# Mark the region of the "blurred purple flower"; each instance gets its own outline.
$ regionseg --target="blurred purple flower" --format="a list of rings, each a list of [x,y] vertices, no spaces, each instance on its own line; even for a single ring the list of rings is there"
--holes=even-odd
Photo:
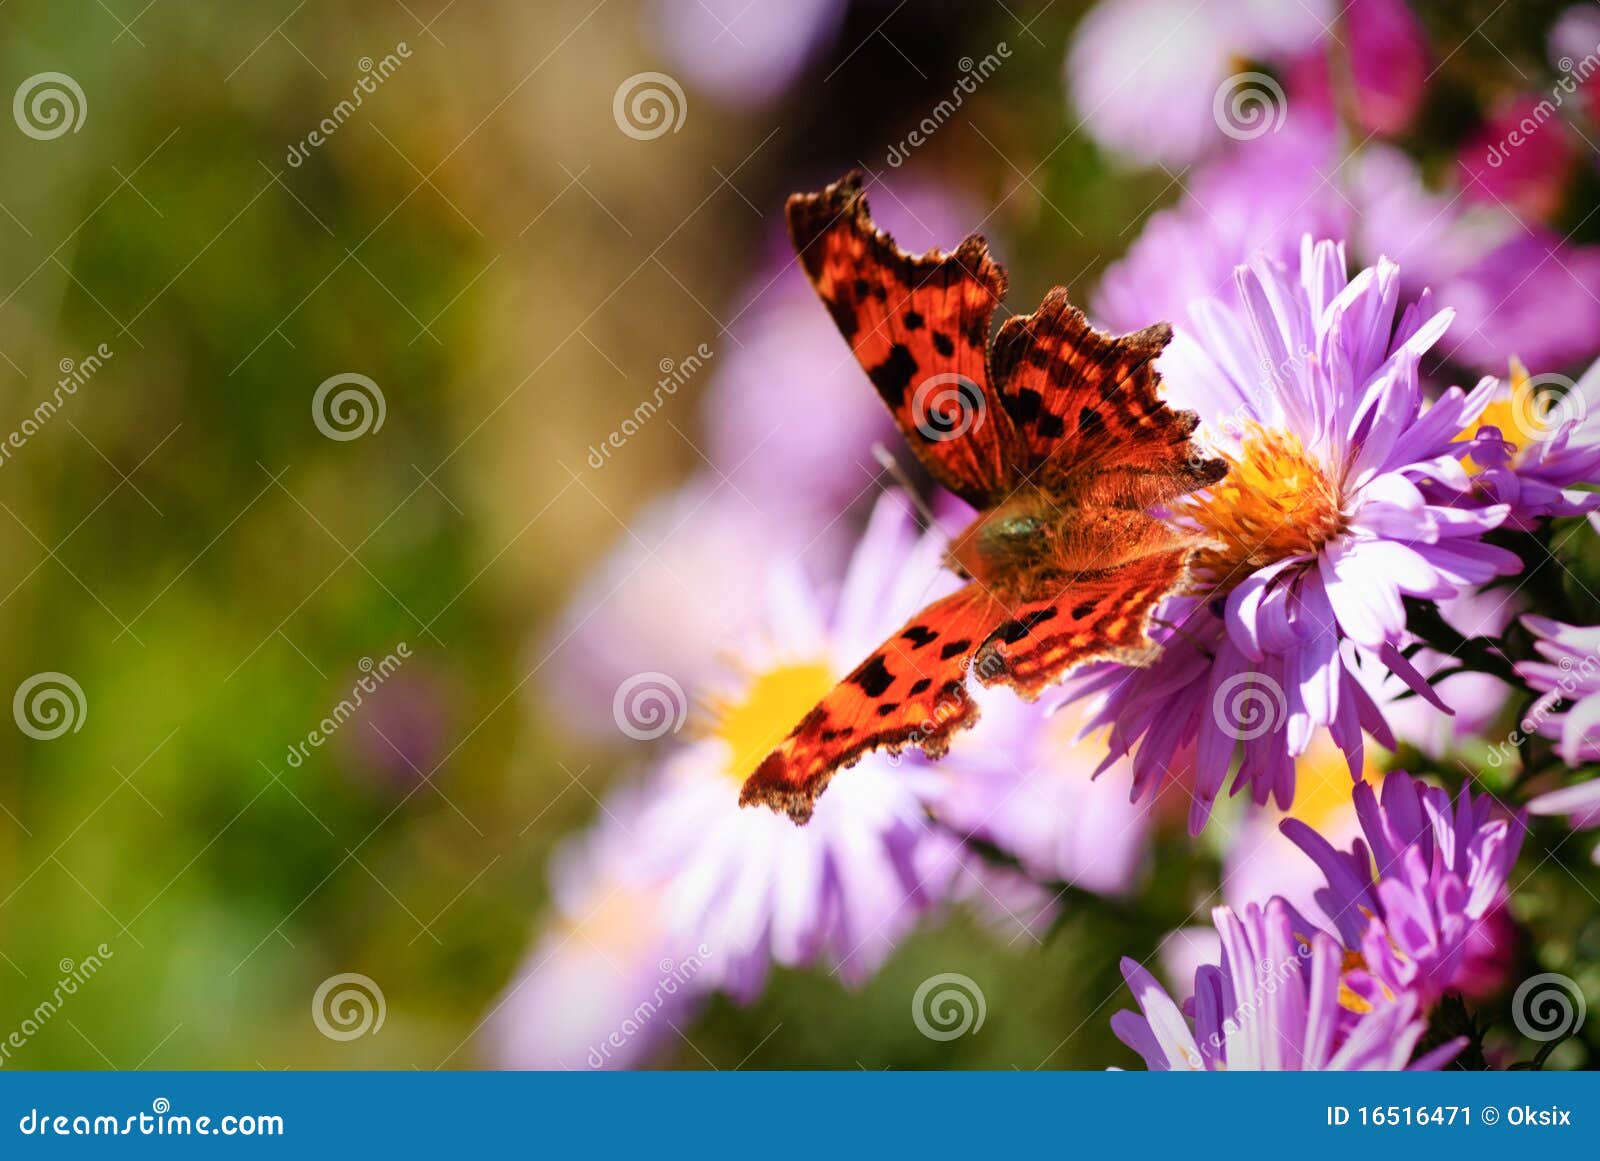
[[[1586,782],[1540,794],[1529,801],[1528,809],[1531,814],[1542,816],[1566,816],[1572,830],[1591,830],[1600,828],[1600,777]],[[1593,860],[1600,865],[1600,845],[1596,845],[1592,854]]]
[[[1348,948],[1362,952],[1362,966],[1347,973],[1347,986],[1366,1003],[1376,1006],[1392,994],[1414,994],[1426,1009],[1448,990],[1487,990],[1483,959],[1495,956],[1492,942],[1474,938],[1507,927],[1495,913],[1506,908],[1509,877],[1526,833],[1526,813],[1501,810],[1488,794],[1474,797],[1463,787],[1453,805],[1446,791],[1428,786],[1397,770],[1384,779],[1381,800],[1365,782],[1356,786],[1353,797],[1365,837],[1343,852],[1303,822],[1289,818],[1281,824],[1284,833],[1312,858],[1327,877],[1327,887],[1316,895],[1320,906]]]
[[[633,837],[634,857],[646,878],[662,885],[656,913],[679,945],[711,948],[706,980],[742,999],[758,994],[773,963],[793,968],[825,962],[849,985],[865,981],[924,914],[956,890],[969,894],[978,883],[963,871],[968,855],[955,836],[928,823],[926,804],[935,791],[926,768],[876,753],[836,779],[808,825],[799,828],[781,814],[738,806],[738,787],[767,751],[843,676],[922,605],[960,584],[944,567],[945,536],[938,532],[920,534],[902,496],[890,494],[879,500],[833,600],[781,562],[769,569],[767,612],[733,652],[738,674],[704,688],[713,721],[695,739],[667,756],[650,780]],[[971,754],[985,760],[981,750],[959,740],[945,760],[941,777],[954,776]],[[988,744],[1013,749],[1012,738],[995,735]],[[989,898],[1005,911],[1000,894]]]
[[[982,714],[979,723],[962,741],[963,757],[958,766],[947,769],[945,763],[930,764],[930,775],[937,787],[931,796],[934,816],[959,834],[983,839],[1016,858],[1031,877],[1106,894],[1119,894],[1131,889],[1148,853],[1155,803],[1131,801],[1122,785],[1114,779],[1095,780],[1095,768],[1104,750],[1099,744],[1071,739],[1079,724],[1070,713],[1050,714],[1041,705],[1021,701],[1008,691],[976,691]]]
[[[1316,907],[1316,892],[1326,884],[1323,875],[1280,830],[1279,823],[1286,817],[1295,817],[1335,844],[1348,842],[1360,834],[1360,824],[1352,798],[1352,781],[1346,758],[1325,733],[1320,733],[1296,763],[1295,800],[1287,813],[1272,807],[1247,807],[1237,825],[1224,833],[1220,900],[1238,911],[1250,903],[1262,903],[1274,896],[1281,897],[1300,913],[1312,913]],[[1361,776],[1376,785],[1382,782],[1383,774],[1369,752]]]
[[[685,78],[731,105],[767,102],[787,88],[815,55],[834,39],[848,7],[847,0],[787,0],[780,4],[751,3],[747,0],[653,0],[649,7],[649,23],[654,37]]]
[[[1535,648],[1542,659],[1518,663],[1517,671],[1541,695],[1524,716],[1540,735],[1556,740],[1556,751],[1565,763],[1574,767],[1600,760],[1600,626],[1579,627],[1532,614],[1523,617],[1523,625],[1536,636]]]
[[[1548,58],[1557,71],[1565,75],[1559,85],[1560,90],[1568,91],[1567,85],[1575,86],[1581,94],[1591,120],[1600,122],[1600,77],[1595,68],[1596,61],[1600,59],[1600,9],[1592,3],[1578,3],[1567,8],[1552,26],[1548,38]]]
[[[1178,745],[1198,742],[1191,830],[1202,828],[1242,740],[1243,760],[1233,786],[1286,808],[1293,800],[1294,763],[1320,727],[1328,729],[1356,772],[1361,768],[1363,729],[1388,742],[1382,718],[1349,669],[1359,650],[1369,652],[1424,696],[1435,696],[1397,648],[1405,634],[1404,596],[1444,599],[1521,566],[1514,554],[1483,542],[1482,535],[1505,519],[1505,506],[1453,507],[1469,483],[1455,437],[1486,405],[1492,380],[1468,395],[1453,387],[1426,409],[1417,374],[1418,360],[1449,326],[1449,311],[1433,312],[1428,296],[1400,311],[1399,270],[1386,260],[1350,279],[1341,246],[1304,240],[1297,270],[1260,257],[1238,274],[1239,307],[1215,301],[1191,305],[1192,330],[1180,331],[1161,364],[1170,400],[1201,415],[1202,433],[1231,466],[1224,482],[1174,505],[1176,517],[1214,541],[1197,558],[1202,597],[1172,601],[1159,619],[1170,626],[1161,660],[1145,669],[1100,668],[1077,687],[1099,695],[1092,723],[1111,726],[1109,762],[1134,750],[1135,791],[1161,782]]]
[[[1441,353],[1478,370],[1500,370],[1514,354],[1535,368],[1556,368],[1600,354],[1600,247],[1572,245],[1546,226],[1524,223],[1501,205],[1469,205],[1458,192],[1426,189],[1415,161],[1391,146],[1369,145],[1353,157],[1341,157],[1337,136],[1314,112],[1297,108],[1279,134],[1237,144],[1194,172],[1178,205],[1153,215],[1125,258],[1106,270],[1093,304],[1098,319],[1123,331],[1167,319],[1183,330],[1192,302],[1206,296],[1232,303],[1231,270],[1259,253],[1291,263],[1300,234],[1348,238],[1358,255],[1371,262],[1386,256],[1400,265],[1408,294],[1433,286],[1438,304],[1455,309],[1458,318]]]
[[[1285,262],[1296,259],[1302,236],[1344,237],[1352,217],[1349,206],[1323,178],[1335,165],[1328,128],[1292,116],[1282,132],[1250,143],[1195,171],[1179,203],[1152,216],[1123,258],[1106,269],[1093,302],[1093,312],[1100,323],[1116,332],[1133,331],[1157,321],[1170,321],[1181,330],[1189,324],[1189,304],[1214,299],[1236,304],[1235,269],[1258,252]]]
[[[1141,1012],[1121,1011],[1112,1016],[1112,1030],[1154,1070],[1212,1071],[1291,1070],[1316,1071],[1438,1069],[1455,1057],[1466,1041],[1461,1037],[1412,1061],[1412,1055],[1427,1026],[1416,996],[1404,992],[1357,1015],[1344,1006],[1343,952],[1336,939],[1306,923],[1284,900],[1274,898],[1263,907],[1251,904],[1238,913],[1223,906],[1212,913],[1222,946],[1221,964],[1201,966],[1195,973],[1193,998],[1181,1009],[1148,971],[1131,959],[1123,959],[1122,970]]]
[[[1107,0],[1095,6],[1079,23],[1065,63],[1064,78],[1083,126],[1102,146],[1138,162],[1181,167],[1197,159],[1232,135],[1266,133],[1284,106],[1282,90],[1253,74],[1239,72],[1240,59],[1283,59],[1318,42],[1333,17],[1333,5],[1320,0],[1285,5],[1258,0],[1220,0],[1196,6],[1183,0]]]
[[[1404,0],[1349,0],[1341,16],[1349,37],[1346,51],[1351,69],[1357,121],[1370,132],[1393,136],[1408,129],[1422,103],[1431,56],[1424,30]]]
[[[436,674],[408,670],[391,677],[367,699],[367,721],[350,735],[350,748],[354,756],[354,765],[373,782],[404,793],[432,774],[441,757],[449,714],[448,696]]]
[[[675,1038],[674,1025],[689,1019],[705,994],[710,949],[675,945],[659,918],[659,886],[642,879],[631,864],[640,805],[637,794],[614,797],[593,829],[559,849],[551,867],[554,916],[488,1018],[486,1037],[493,1060],[501,1067],[528,1069],[627,1069],[645,1065]]]
[[[1437,700],[1415,696],[1406,682],[1383,666],[1362,666],[1358,675],[1378,705],[1396,740],[1434,759],[1445,759],[1482,735],[1504,711],[1514,694],[1510,686],[1495,676],[1477,671],[1453,672],[1439,679],[1436,674],[1457,668],[1457,659],[1424,646],[1409,656],[1412,666],[1429,680]],[[1437,603],[1440,616],[1462,636],[1500,639],[1523,605],[1514,592],[1477,588]],[[1405,650],[1418,642],[1408,640]]]
[[[1456,158],[1464,200],[1501,206],[1520,218],[1536,222],[1548,219],[1559,209],[1575,159],[1574,144],[1546,98],[1522,93],[1496,108],[1460,147]]]

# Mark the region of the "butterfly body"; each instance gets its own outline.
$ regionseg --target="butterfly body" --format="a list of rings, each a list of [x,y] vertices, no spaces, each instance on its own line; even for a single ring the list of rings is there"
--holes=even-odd
[[[872,750],[916,746],[934,758],[944,754],[952,735],[978,719],[967,681],[1007,685],[1029,700],[1078,665],[1099,659],[1145,664],[1154,653],[1146,631],[1155,604],[1187,583],[1194,537],[1162,523],[1149,509],[1222,479],[1226,467],[1191,445],[1196,416],[1168,408],[1159,398],[1154,360],[1172,336],[1165,324],[1117,338],[1094,330],[1058,287],[1032,315],[1010,317],[990,339],[992,317],[1006,289],[1006,277],[976,235],[949,253],[906,254],[872,224],[857,174],[816,193],[790,198],[788,220],[800,260],[829,313],[930,476],[980,511],[948,548],[948,564],[968,583],[924,609],[840,682],[759,765],[742,790],[741,803],[764,803],[804,823],[831,776]]]

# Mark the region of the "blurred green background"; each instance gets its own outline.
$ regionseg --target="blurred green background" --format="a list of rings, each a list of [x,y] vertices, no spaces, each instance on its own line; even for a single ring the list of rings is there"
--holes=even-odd
[[[739,309],[791,189],[814,187],[901,137],[950,86],[971,46],[1008,42],[1013,58],[916,157],[915,173],[993,211],[984,228],[1013,272],[1013,302],[1034,301],[1053,283],[1085,288],[1179,189],[1171,174],[1117,171],[1072,124],[1059,73],[1079,4],[860,3],[787,93],[758,110],[695,92],[681,133],[642,143],[616,131],[611,102],[620,77],[663,66],[645,14],[632,2],[477,4],[429,0],[191,5],[165,0],[10,0],[0,11],[3,92],[42,70],[70,73],[88,102],[81,130],[49,141],[0,128],[0,430],[17,430],[73,364],[105,345],[112,355],[0,468],[0,692],[41,671],[69,674],[85,695],[81,729],[47,741],[0,729],[0,1039],[25,1020],[71,962],[107,944],[107,964],[6,1067],[461,1067],[484,1063],[478,1026],[517,965],[544,908],[546,860],[556,839],[586,823],[623,757],[573,739],[539,700],[539,636],[633,512],[697,468],[694,448],[663,424],[637,435],[616,467],[573,484],[587,448],[631,410],[664,354],[689,352]],[[1029,953],[965,921],[915,938],[858,996],[819,976],[781,975],[753,1010],[717,1002],[678,1064],[1074,1066],[1133,1063],[1106,1026],[1118,954],[1142,955],[1208,886],[1205,854],[1163,914],[1084,913]],[[902,1009],[928,963],[968,973],[1025,1002],[994,1012],[983,1037],[937,1045],[918,1034]],[[377,979],[388,1002],[383,1034],[341,1044],[318,1034],[309,1009],[318,983],[345,970]],[[340,372],[370,376],[387,401],[383,428],[350,442],[326,439],[312,422],[312,392]],[[296,767],[286,757],[375,662],[405,642],[412,656],[366,712]],[[286,155],[380,58],[404,42],[411,55],[301,166]],[[672,402],[674,424],[693,430],[699,381]],[[1451,70],[1484,67],[1487,50],[1467,49]]]

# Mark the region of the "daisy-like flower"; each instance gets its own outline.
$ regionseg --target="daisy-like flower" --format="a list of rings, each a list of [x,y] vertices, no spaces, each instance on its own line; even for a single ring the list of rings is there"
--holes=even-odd
[[[1417,998],[1408,992],[1356,1014],[1346,1006],[1342,948],[1332,936],[1309,925],[1282,899],[1274,898],[1263,907],[1252,904],[1237,912],[1224,906],[1212,912],[1222,948],[1221,965],[1205,965],[1195,972],[1193,998],[1181,1008],[1147,970],[1131,959],[1123,959],[1122,970],[1141,1012],[1121,1011],[1112,1016],[1112,1030],[1154,1070],[1212,1071],[1271,1070],[1424,1070],[1441,1068],[1461,1050],[1465,1038],[1452,1041],[1412,1061],[1412,1056],[1426,1027]]]
[[[1526,833],[1526,813],[1504,811],[1486,795],[1474,797],[1462,788],[1454,804],[1445,790],[1425,785],[1399,770],[1385,777],[1380,799],[1369,784],[1356,785],[1354,799],[1363,834],[1344,852],[1299,820],[1284,820],[1282,831],[1316,863],[1328,881],[1315,898],[1347,948],[1360,953],[1360,965],[1345,972],[1352,1005],[1377,1005],[1401,993],[1413,995],[1425,1010],[1447,991],[1489,992],[1508,964],[1506,936],[1515,936],[1506,911],[1508,879]]]
[[[926,766],[873,753],[837,780],[803,829],[775,812],[740,808],[738,788],[763,757],[865,655],[918,609],[960,584],[943,566],[946,538],[938,531],[920,534],[903,498],[890,494],[879,500],[833,599],[788,567],[772,567],[766,617],[736,650],[738,672],[707,688],[708,722],[663,760],[650,782],[634,841],[635,857],[648,878],[662,885],[657,914],[679,943],[713,949],[707,977],[739,998],[755,995],[772,966],[828,965],[846,984],[864,981],[929,909],[974,886],[960,840],[927,820],[927,803],[937,789]],[[953,746],[939,777],[953,777],[982,750],[967,743]],[[988,745],[1015,749],[1009,736],[990,735]],[[985,897],[1001,909],[1009,907],[998,894]]]
[[[1574,486],[1600,481],[1600,415],[1590,419],[1591,402],[1600,383],[1600,363],[1575,384],[1567,383],[1564,391],[1549,390],[1514,358],[1508,382],[1497,390],[1479,420],[1468,465],[1479,490],[1492,501],[1506,504],[1511,509],[1505,527],[1531,531],[1542,518],[1588,514],[1600,507],[1600,495]]]
[[[1453,441],[1487,405],[1495,383],[1488,379],[1469,395],[1454,387],[1426,406],[1418,378],[1418,359],[1446,332],[1451,314],[1432,310],[1428,296],[1400,310],[1399,270],[1386,260],[1349,278],[1342,245],[1303,241],[1297,270],[1262,257],[1237,272],[1239,307],[1201,302],[1190,307],[1192,330],[1180,331],[1161,366],[1171,402],[1201,414],[1203,436],[1230,464],[1223,482],[1175,503],[1173,517],[1211,540],[1197,555],[1197,593],[1172,602],[1157,617],[1166,627],[1164,656],[1147,669],[1100,668],[1080,682],[1078,690],[1099,695],[1092,724],[1111,726],[1110,762],[1131,752],[1138,792],[1162,782],[1180,745],[1197,744],[1192,830],[1202,828],[1242,740],[1243,758],[1233,789],[1251,788],[1255,801],[1293,802],[1294,763],[1320,729],[1328,730],[1356,773],[1362,766],[1363,730],[1392,745],[1383,717],[1354,674],[1356,664],[1382,664],[1404,678],[1422,697],[1434,694],[1398,650],[1406,632],[1405,596],[1442,600],[1521,567],[1516,555],[1482,541],[1510,512],[1507,504],[1463,505],[1470,479],[1459,459],[1470,447]]]

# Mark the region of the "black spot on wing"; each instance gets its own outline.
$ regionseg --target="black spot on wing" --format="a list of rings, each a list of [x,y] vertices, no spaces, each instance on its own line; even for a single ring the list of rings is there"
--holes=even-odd
[[[912,331],[920,329],[924,324],[924,318],[920,313],[914,310],[907,310],[903,317],[903,323],[907,330]]]
[[[948,357],[952,356],[954,352],[954,343],[948,336],[940,332],[934,332],[932,336],[934,347],[941,356]]]
[[[862,665],[849,679],[852,683],[857,684],[868,697],[875,698],[881,697],[894,682],[895,677],[887,668],[883,654],[877,654]]]
[[[1037,626],[1055,618],[1059,612],[1053,607],[1047,606],[1019,618],[1011,620],[1003,624],[996,630],[995,635],[1008,644],[1014,644],[1026,637]]]
[[[1042,406],[1042,397],[1040,393],[1029,388],[1023,388],[1014,393],[1001,395],[1001,403],[1011,419],[1020,427],[1033,422],[1039,414]]]
[[[970,639],[963,638],[946,644],[940,651],[940,659],[948,660],[957,655],[967,652],[972,646]]]
[[[902,639],[910,642],[913,649],[920,649],[938,638],[939,634],[937,631],[921,625],[914,625],[900,635]]]
[[[1098,599],[1092,599],[1077,604],[1070,611],[1070,615],[1073,620],[1083,620],[1094,612],[1099,603]]]
[[[869,370],[869,377],[882,398],[891,408],[897,410],[904,405],[907,388],[918,367],[916,361],[905,346],[897,343],[892,346],[889,354],[881,364]]]
[[[909,691],[911,696],[915,696],[924,692],[931,686],[932,680],[929,678],[922,678],[912,685]]]

